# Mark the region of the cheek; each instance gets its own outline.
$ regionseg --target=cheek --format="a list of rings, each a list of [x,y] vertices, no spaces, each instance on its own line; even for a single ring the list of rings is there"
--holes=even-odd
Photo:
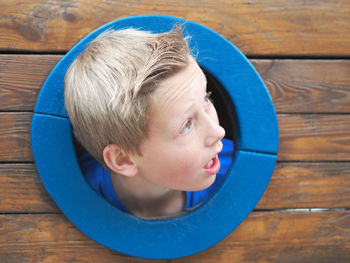
[[[184,150],[177,156],[176,160],[177,166],[178,164],[177,170],[181,173],[185,174],[190,177],[190,174],[195,174],[200,167],[201,161],[201,151],[199,151],[198,147],[192,146],[194,147],[187,147],[191,150]]]
[[[186,158],[179,158],[177,163],[180,165],[178,165],[178,169],[181,173],[182,170],[182,172],[186,172],[193,169],[194,164],[192,159]]]

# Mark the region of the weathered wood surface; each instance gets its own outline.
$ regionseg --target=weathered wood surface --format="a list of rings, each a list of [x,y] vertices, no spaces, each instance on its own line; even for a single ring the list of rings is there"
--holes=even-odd
[[[278,113],[350,113],[350,60],[285,60],[276,59],[272,60],[250,60],[259,73],[264,81],[269,91],[275,107]]]
[[[46,78],[54,66],[62,56],[43,55],[0,55],[0,111],[33,111],[38,94]]]
[[[225,0],[195,1],[180,0],[162,1],[142,1],[77,0],[73,1],[39,0],[26,1],[16,0],[9,1],[0,0],[0,50],[23,50],[52,52],[67,51],[82,37],[103,24],[127,16],[150,14],[161,14],[181,17],[198,22],[211,28],[224,36],[231,41],[247,55],[297,55],[348,56],[350,52],[349,18],[350,8],[350,2],[346,0],[332,1],[325,0],[319,1],[288,0],[278,1],[248,1],[244,0],[230,1]]]
[[[33,161],[31,146],[30,135],[30,128],[32,113],[19,113],[0,113],[0,158],[1,162],[29,162]]]
[[[223,262],[267,262],[271,263],[278,262],[288,263],[292,262],[305,263],[333,262],[344,263],[350,262],[349,244],[350,228],[350,211],[338,211],[334,212],[306,212],[298,213],[262,212],[253,212],[248,217],[234,232],[218,244],[207,250],[188,257],[170,260],[160,260],[155,262],[187,262],[200,263]],[[126,256],[101,246],[87,237],[79,231],[62,215],[0,215],[0,263],[25,262],[151,262],[155,261],[134,258]]]
[[[261,209],[301,208],[333,208],[350,207],[350,162],[277,162],[275,169],[270,182],[262,198],[256,208]]]
[[[340,161],[349,161],[350,145],[350,115],[328,115],[308,114],[298,115],[278,114],[278,121],[280,136],[279,145],[278,160],[313,161],[331,161],[335,160]]]
[[[34,163],[18,164],[20,163],[15,163],[11,164],[0,164],[0,213],[62,213],[56,205],[47,192],[41,180]]]
[[[278,114],[279,130],[279,146],[278,161],[268,188],[256,208],[234,232],[213,247],[198,254],[183,258],[156,262],[273,262],[289,263],[350,262],[350,43],[350,0],[335,1],[243,1],[210,0],[206,1],[132,1],[86,0],[62,1],[55,0],[13,1],[0,0],[0,90],[0,262],[155,262],[124,255],[104,247],[85,236],[67,220],[46,191],[36,170],[31,151],[30,128],[32,114],[37,96],[48,74],[66,51],[83,36],[105,23],[122,17],[146,14],[162,14],[182,17],[204,24],[226,37],[247,55],[257,57],[250,60],[262,77],[270,93]],[[316,212],[291,212],[285,208],[326,208],[330,211]],[[280,59],[290,56],[295,59]]]

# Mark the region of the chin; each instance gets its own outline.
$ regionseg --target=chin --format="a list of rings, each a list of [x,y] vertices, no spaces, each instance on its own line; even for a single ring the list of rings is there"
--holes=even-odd
[[[204,184],[199,187],[195,190],[190,190],[193,191],[199,191],[204,190],[208,188],[214,183],[216,178],[216,173],[215,175],[211,175],[209,179],[208,177],[208,179],[205,183],[207,184]]]

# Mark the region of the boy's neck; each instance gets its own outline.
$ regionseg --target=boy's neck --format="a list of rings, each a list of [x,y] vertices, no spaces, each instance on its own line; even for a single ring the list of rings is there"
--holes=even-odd
[[[111,172],[111,178],[114,190],[120,200],[136,217],[143,218],[151,217],[174,216],[184,210],[186,199],[186,192],[164,188],[146,183],[139,176],[131,177],[125,177]]]

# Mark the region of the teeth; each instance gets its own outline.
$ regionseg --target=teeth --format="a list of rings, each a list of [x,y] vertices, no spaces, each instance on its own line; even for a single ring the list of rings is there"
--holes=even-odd
[[[213,159],[209,161],[205,167],[206,168],[210,168],[211,167],[213,163]]]

